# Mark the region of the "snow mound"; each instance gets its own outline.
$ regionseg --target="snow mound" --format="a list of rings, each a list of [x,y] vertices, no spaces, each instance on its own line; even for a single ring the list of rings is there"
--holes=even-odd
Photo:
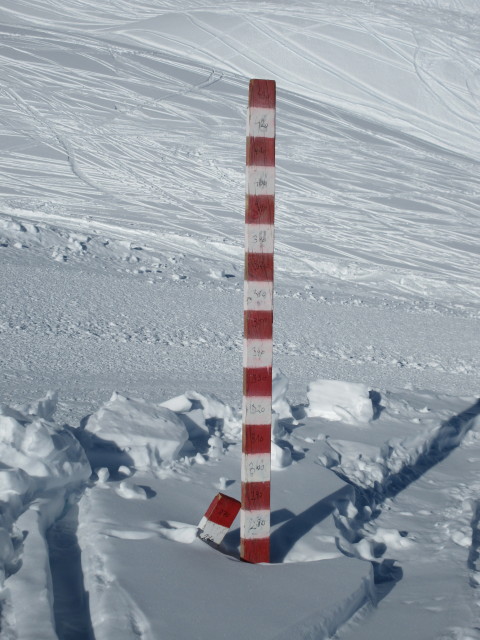
[[[142,399],[133,399],[114,392],[110,400],[103,405],[98,411],[91,415],[86,424],[85,430],[90,433],[107,442],[115,445],[130,456],[133,465],[139,470],[149,470],[154,471],[159,468],[162,463],[169,463],[176,459],[180,451],[188,439],[188,433],[183,423],[175,413],[166,407],[159,404],[149,403]]]
[[[147,495],[145,489],[129,480],[125,480],[121,482],[116,490],[117,494],[126,499],[132,499],[147,500]]]
[[[319,379],[309,384],[307,395],[309,404],[306,408],[307,417],[321,417],[328,420],[345,422],[349,424],[367,423],[373,419],[373,407],[368,387],[361,383],[352,383],[340,381]]]
[[[10,493],[15,492],[21,494],[26,493],[29,476],[33,490],[40,481],[42,488],[50,488],[83,481],[90,476],[91,470],[84,451],[71,432],[56,425],[45,417],[51,418],[56,407],[56,394],[50,392],[45,398],[28,407],[28,413],[0,404],[0,465],[4,466],[0,488],[3,498],[3,490]]]

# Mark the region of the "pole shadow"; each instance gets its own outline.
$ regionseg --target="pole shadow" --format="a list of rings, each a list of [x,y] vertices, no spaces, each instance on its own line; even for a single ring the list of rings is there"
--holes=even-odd
[[[442,424],[437,434],[426,449],[413,464],[404,466],[400,471],[388,477],[385,482],[381,494],[383,499],[393,498],[435,466],[448,457],[461,443],[466,434],[474,425],[475,418],[480,415],[480,398],[471,407],[452,417]]]
[[[287,521],[271,533],[270,542],[271,563],[282,563],[287,555],[298,541],[317,525],[329,516],[337,506],[339,502],[346,501],[352,490],[348,487],[342,487],[342,488],[317,502],[299,514],[289,518]],[[274,516],[275,512],[271,515]]]

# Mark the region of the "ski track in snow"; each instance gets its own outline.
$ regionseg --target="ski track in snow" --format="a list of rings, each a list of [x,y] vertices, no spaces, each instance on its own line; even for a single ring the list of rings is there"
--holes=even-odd
[[[246,82],[240,77],[204,66],[184,57],[116,44],[95,37],[29,28],[3,27],[2,119],[5,129],[2,173],[12,193],[4,192],[6,212],[19,208],[77,226],[88,215],[122,225],[134,218],[144,233],[153,233],[158,242],[160,234],[180,234],[175,247],[192,234],[200,241],[198,249],[206,259],[215,252],[207,239],[227,243],[237,268],[241,258],[241,223],[237,205],[243,191],[243,102]],[[471,301],[477,305],[480,293],[475,279],[477,255],[473,238],[477,229],[478,175],[477,162],[397,131],[394,124],[380,124],[280,89],[281,104],[278,114],[278,177],[277,268],[282,278],[316,276],[321,280],[332,276],[382,289],[387,284],[401,294]]]
[[[318,502],[314,491],[304,513],[280,512],[274,526],[276,559],[284,565],[345,557],[373,564],[374,574],[335,611],[294,622],[292,637],[382,638],[386,627],[395,639],[475,640],[480,637],[478,609],[480,534],[478,405],[480,288],[478,283],[480,47],[478,7],[468,0],[399,2],[359,0],[266,4],[235,0],[226,7],[206,7],[198,0],[153,2],[117,0],[104,6],[89,0],[62,5],[56,0],[4,0],[0,13],[0,282],[0,400],[16,406],[42,396],[47,388],[61,388],[56,424],[67,423],[94,460],[97,472],[77,507],[84,484],[61,484],[49,493],[33,473],[26,490],[8,485],[1,522],[0,554],[6,579],[1,594],[1,640],[94,640],[153,640],[158,619],[116,564],[116,553],[130,543],[170,544],[161,551],[194,545],[192,515],[212,492],[233,484],[238,461],[235,409],[241,381],[245,101],[249,76],[278,79],[275,362],[289,375],[298,423],[285,419],[275,445],[280,478],[306,469],[314,457],[349,485]],[[193,387],[201,393],[182,417],[191,436],[179,458],[127,479],[112,461],[119,452],[84,434],[86,424],[115,388],[157,403]],[[302,416],[306,384],[327,372],[331,379],[366,382],[377,414],[367,429]],[[54,442],[58,432],[40,408],[2,408],[0,418],[15,413],[22,428],[38,417]],[[114,506],[128,501],[136,522],[110,521],[100,508],[106,495]],[[208,448],[208,435],[225,426],[228,410],[232,416],[219,453]],[[189,486],[185,504],[171,506],[161,492]],[[235,408],[229,409],[200,395],[212,391]],[[223,551],[238,554],[234,530]]]

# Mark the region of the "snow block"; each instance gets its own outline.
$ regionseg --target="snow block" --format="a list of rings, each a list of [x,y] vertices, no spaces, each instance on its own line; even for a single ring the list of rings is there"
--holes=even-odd
[[[332,380],[320,379],[309,384],[307,395],[309,404],[306,408],[307,417],[321,417],[328,420],[337,421],[342,421],[349,424],[367,423],[373,419],[373,407],[368,387],[361,383],[354,383]]]
[[[286,398],[289,383],[289,379],[283,374],[281,370],[276,367],[273,367],[272,372],[272,409],[277,414],[280,419],[285,419],[292,418],[291,408]]]
[[[17,494],[22,497],[30,488],[30,479],[27,473],[21,469],[17,468],[4,467],[0,469],[0,500],[7,502],[9,494]]]
[[[159,404],[149,403],[142,399],[131,399],[114,392],[110,400],[88,419],[85,429],[104,441],[115,444],[121,450],[127,452],[132,459],[134,466],[140,470],[155,470],[163,463],[172,461],[176,459],[180,450],[188,439],[188,432],[180,418],[172,411],[166,407]]]
[[[161,406],[165,407],[176,413],[184,413],[190,411],[192,407],[192,402],[183,394],[167,400],[161,403]]]
[[[185,393],[185,397],[192,402],[193,408],[197,406],[201,408],[203,413],[203,419],[210,430],[218,431],[228,437],[235,439],[241,436],[241,429],[242,425],[241,420],[235,413],[233,409],[218,398],[214,394],[204,393],[199,393],[195,391],[189,391]]]
[[[286,447],[282,447],[274,442],[271,442],[271,466],[272,470],[280,470],[285,468],[292,464],[292,460],[291,451]]]

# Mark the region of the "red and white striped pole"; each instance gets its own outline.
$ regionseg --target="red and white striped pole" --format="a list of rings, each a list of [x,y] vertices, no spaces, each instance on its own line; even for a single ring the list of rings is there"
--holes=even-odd
[[[270,562],[270,478],[271,456],[272,384],[273,278],[274,220],[275,139],[276,86],[274,80],[250,80],[247,129],[246,178],[246,235],[244,309],[243,429],[241,517],[241,559],[253,563]]]

